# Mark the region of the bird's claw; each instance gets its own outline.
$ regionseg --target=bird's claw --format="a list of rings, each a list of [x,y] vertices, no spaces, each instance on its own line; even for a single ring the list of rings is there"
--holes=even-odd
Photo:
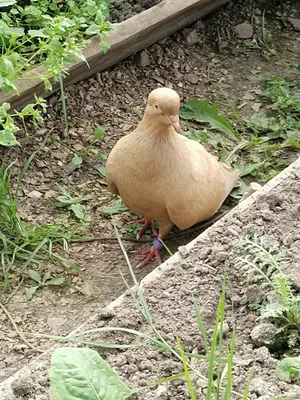
[[[160,250],[155,247],[156,246],[152,246],[149,248],[137,250],[134,251],[135,254],[148,254],[144,259],[143,261],[138,264],[136,268],[138,268],[145,265],[149,262],[155,257],[157,261],[157,262],[159,266],[162,262],[161,257]]]

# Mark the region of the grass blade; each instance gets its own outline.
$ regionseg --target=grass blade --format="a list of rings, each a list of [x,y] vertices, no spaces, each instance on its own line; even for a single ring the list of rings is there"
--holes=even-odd
[[[197,400],[196,394],[195,390],[191,381],[190,373],[186,359],[185,355],[179,336],[176,331],[175,336],[176,334],[176,339],[177,345],[179,349],[182,360],[182,362],[184,370],[186,380],[190,395],[192,400]]]

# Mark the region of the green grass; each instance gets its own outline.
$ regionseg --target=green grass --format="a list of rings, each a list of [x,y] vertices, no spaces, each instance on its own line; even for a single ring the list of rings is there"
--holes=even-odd
[[[65,222],[57,221],[47,224],[36,225],[23,221],[18,212],[18,194],[21,184],[22,179],[36,153],[34,153],[28,160],[14,188],[12,184],[12,170],[14,163],[5,166],[4,161],[0,167],[0,248],[1,260],[0,287],[5,291],[10,290],[23,280],[27,275],[28,269],[33,267],[38,268],[45,268],[50,261],[64,268],[72,268],[80,272],[79,268],[69,260],[61,255],[62,251],[68,249],[68,243],[79,236],[73,233],[74,229]],[[62,248],[60,250],[56,249],[58,245]]]

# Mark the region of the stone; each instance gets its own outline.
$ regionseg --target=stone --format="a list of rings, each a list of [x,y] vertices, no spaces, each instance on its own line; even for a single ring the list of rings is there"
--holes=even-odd
[[[198,76],[192,73],[185,75],[186,82],[187,80],[190,83],[194,84],[198,83],[199,79]]]
[[[186,37],[186,42],[189,46],[194,45],[199,42],[200,38],[200,37],[196,30],[192,30]]]
[[[133,63],[139,67],[141,67],[143,68],[149,65],[150,65],[150,61],[149,56],[146,50],[143,50],[143,51],[136,53],[133,58]]]
[[[277,360],[272,357],[270,353],[268,348],[265,345],[254,350],[255,361],[258,363],[267,365],[268,366],[273,367],[277,364]]]
[[[254,32],[252,27],[251,24],[244,22],[244,23],[236,25],[234,28],[234,30],[238,38],[243,39],[248,39],[252,37]]]
[[[280,343],[278,343],[278,339],[276,333],[277,333],[277,329],[273,324],[269,323],[262,323],[254,327],[251,333],[251,338],[254,343],[257,347],[260,347],[265,346],[270,349],[274,349],[278,348],[279,345],[280,347]]]
[[[58,193],[56,191],[52,190],[47,190],[49,191],[45,192],[45,199],[53,198],[57,197]]]
[[[38,199],[42,197],[42,193],[41,193],[38,191],[34,190],[32,191],[29,193],[28,193],[27,197],[32,198]]]
[[[290,23],[294,29],[294,30],[299,31],[300,31],[300,19],[296,18],[289,17],[288,19],[287,17],[288,22],[290,22]]]
[[[253,111],[258,112],[259,112],[260,109],[262,105],[262,103],[254,103],[251,107]]]
[[[33,383],[31,378],[30,377],[30,373],[26,371],[23,375],[18,377],[13,380],[11,384],[11,388],[15,396],[23,398],[23,396],[30,394],[33,388]]]

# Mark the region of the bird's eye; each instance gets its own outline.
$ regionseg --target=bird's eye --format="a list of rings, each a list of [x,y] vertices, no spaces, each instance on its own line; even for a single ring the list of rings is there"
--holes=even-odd
[[[159,109],[159,106],[156,104],[153,106],[157,109]]]

